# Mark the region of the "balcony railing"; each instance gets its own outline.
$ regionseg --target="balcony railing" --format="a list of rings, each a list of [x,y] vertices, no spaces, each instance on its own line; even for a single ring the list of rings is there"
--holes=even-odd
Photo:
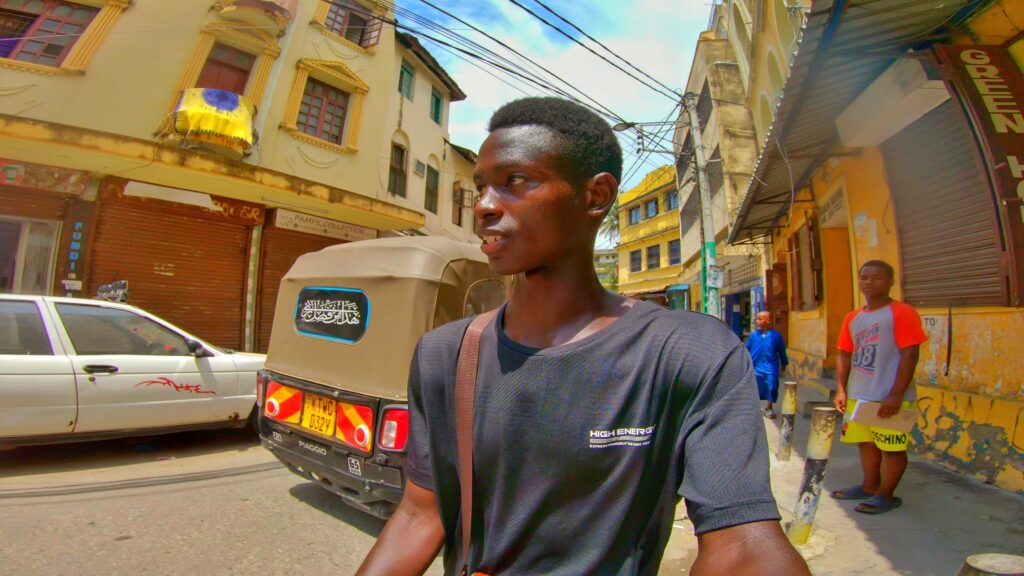
[[[278,36],[284,34],[288,24],[294,16],[297,3],[297,0],[220,0],[215,7],[223,18],[244,23],[248,25],[264,29],[273,35]]]
[[[223,155],[233,159],[239,159],[248,153],[255,140],[253,125],[254,107],[251,101],[246,97],[229,91],[206,88],[191,88],[183,91],[174,113],[173,129],[176,137],[184,147],[201,149]]]

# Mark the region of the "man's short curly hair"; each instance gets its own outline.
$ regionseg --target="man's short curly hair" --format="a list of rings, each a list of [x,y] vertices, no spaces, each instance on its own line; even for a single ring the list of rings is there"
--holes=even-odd
[[[606,171],[620,181],[623,161],[620,145],[609,125],[599,116],[583,106],[568,100],[552,97],[530,97],[509,102],[497,110],[491,117],[488,128],[489,132],[508,127],[535,125],[547,127],[559,133],[565,140],[567,149],[565,153],[567,164],[577,173],[572,176],[585,179]]]

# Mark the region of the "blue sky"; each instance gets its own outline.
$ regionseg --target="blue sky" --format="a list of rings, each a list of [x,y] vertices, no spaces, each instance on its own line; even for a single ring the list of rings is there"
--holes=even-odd
[[[472,23],[543,65],[629,121],[656,121],[665,119],[676,105],[673,100],[644,86],[559,34],[508,0],[428,0],[434,4]],[[703,0],[543,0],[547,5],[653,77],[676,89],[682,89],[688,75],[697,38],[706,29],[711,7]],[[466,101],[454,103],[450,110],[449,131],[453,142],[476,150],[486,136],[485,126],[490,114],[503,103],[528,95],[538,95],[542,92],[526,82],[488,68],[502,79],[497,79],[424,38],[424,43],[468,95]],[[496,51],[502,51],[496,44],[429,7],[421,0],[399,0],[397,5],[438,22]],[[633,186],[653,167],[672,161],[667,155],[653,155],[643,167],[621,184],[623,190]],[[581,36],[531,0],[518,1],[576,36]],[[623,141],[626,170],[632,165],[635,157],[633,137]],[[416,26],[410,18],[399,13],[396,17],[405,24]]]

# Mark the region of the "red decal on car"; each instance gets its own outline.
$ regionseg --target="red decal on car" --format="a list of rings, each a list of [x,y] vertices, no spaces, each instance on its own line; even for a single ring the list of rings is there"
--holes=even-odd
[[[175,382],[169,378],[165,377],[158,377],[157,379],[140,382],[134,387],[157,385],[172,387],[177,392],[189,392],[197,394],[211,394],[216,395],[216,391],[207,390],[203,390],[201,384],[180,384]]]

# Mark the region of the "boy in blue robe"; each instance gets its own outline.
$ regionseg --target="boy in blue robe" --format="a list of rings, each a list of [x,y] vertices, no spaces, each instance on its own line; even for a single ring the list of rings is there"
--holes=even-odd
[[[763,310],[756,315],[755,320],[757,330],[750,334],[746,343],[746,347],[753,361],[760,399],[768,402],[764,415],[770,419],[775,419],[776,415],[773,409],[773,404],[778,400],[779,375],[784,372],[788,364],[785,341],[779,332],[771,328],[771,313]]]

